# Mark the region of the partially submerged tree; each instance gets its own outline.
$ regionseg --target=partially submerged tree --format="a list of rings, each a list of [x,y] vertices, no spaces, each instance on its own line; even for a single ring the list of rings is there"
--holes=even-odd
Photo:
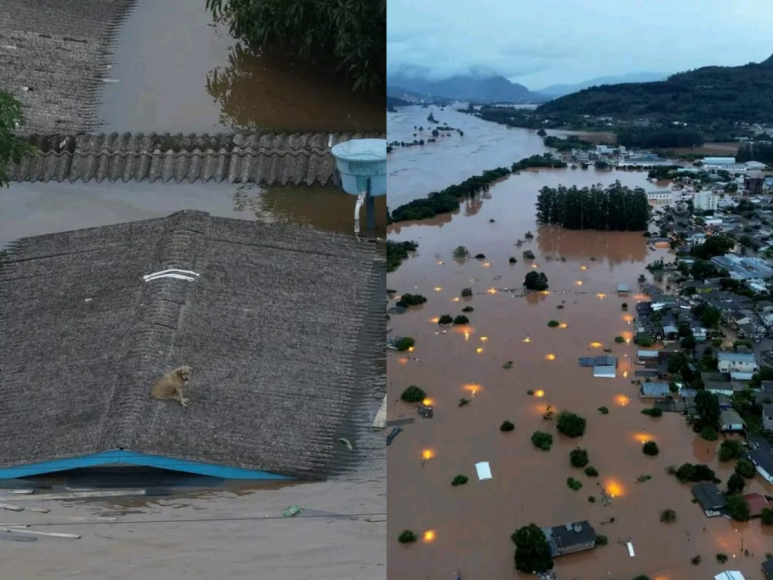
[[[384,89],[386,78],[386,0],[360,0],[356,2],[340,2],[336,0],[297,0],[290,2],[283,0],[207,0],[206,7],[218,19],[228,22],[232,34],[253,48],[272,48],[293,53],[314,66],[328,66],[349,78],[354,91],[378,91]]]
[[[737,521],[748,521],[750,517],[750,510],[748,502],[742,495],[734,494],[727,497],[726,513],[733,519]]]
[[[567,411],[563,411],[559,415],[557,423],[557,428],[560,433],[573,438],[583,435],[586,427],[586,420],[583,418],[573,413]]]
[[[401,399],[406,402],[411,403],[415,403],[423,401],[426,397],[425,391],[419,387],[415,385],[411,385],[405,389],[401,395]]]
[[[539,291],[543,291],[547,290],[549,286],[547,276],[543,273],[533,271],[528,273],[525,277],[523,285],[525,287],[529,290]]]
[[[14,133],[24,124],[25,120],[22,109],[22,104],[8,92],[0,89],[0,187],[9,185],[8,164],[19,164],[27,157],[33,154],[34,148]]]
[[[550,548],[545,535],[541,528],[532,523],[519,529],[511,535],[511,539],[516,547],[514,557],[516,570],[520,572],[529,573],[539,573],[548,571],[553,568],[554,564],[550,555]]]

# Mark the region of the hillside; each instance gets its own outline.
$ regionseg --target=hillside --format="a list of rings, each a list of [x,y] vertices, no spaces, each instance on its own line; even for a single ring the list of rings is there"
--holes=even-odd
[[[568,117],[576,115],[611,116],[631,119],[645,117],[655,120],[677,120],[700,125],[718,122],[773,122],[773,56],[762,63],[753,63],[736,67],[707,67],[673,75],[663,82],[631,83],[594,87],[553,100],[539,107],[538,112],[544,115],[559,117]]]
[[[525,86],[512,82],[501,76],[461,75],[439,80],[431,80],[424,76],[396,76],[387,78],[388,86],[399,87],[415,93],[437,96],[455,100],[491,103],[498,102],[505,103],[529,103],[545,101],[546,97],[532,92]]]
[[[639,83],[659,81],[664,80],[669,76],[663,73],[645,72],[636,72],[618,76],[605,76],[594,78],[584,82],[575,84],[558,84],[549,86],[539,90],[538,93],[543,94],[552,98],[556,98],[577,92],[594,86],[609,85],[628,83]]]
[[[386,95],[386,106],[388,110],[392,110],[396,107],[403,106],[407,106],[412,104],[400,98],[390,96]]]

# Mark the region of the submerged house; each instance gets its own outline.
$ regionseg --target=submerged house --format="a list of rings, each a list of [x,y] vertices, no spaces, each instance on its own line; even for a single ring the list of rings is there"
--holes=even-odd
[[[722,511],[727,506],[727,500],[715,484],[703,482],[697,484],[692,487],[692,492],[707,517],[715,517],[721,515]]]
[[[542,530],[546,537],[550,548],[550,556],[553,558],[576,552],[587,550],[595,548],[596,542],[596,533],[594,529],[587,520],[575,523],[568,523],[562,526],[543,528]]]
[[[747,458],[755,465],[757,471],[767,483],[773,484],[773,449],[768,441],[760,435],[753,434],[748,437],[750,448],[747,454]]]
[[[21,239],[0,257],[0,373],[0,479],[114,464],[152,467],[225,478],[258,479],[321,479],[352,461],[352,453],[335,441],[351,435],[354,414],[375,416],[355,407],[358,401],[383,396],[382,374],[363,358],[363,348],[384,348],[383,314],[384,262],[376,247],[347,236],[294,227],[215,217],[199,211],[181,211],[168,217]],[[193,367],[186,406],[149,397],[153,382],[164,373],[183,364]]]

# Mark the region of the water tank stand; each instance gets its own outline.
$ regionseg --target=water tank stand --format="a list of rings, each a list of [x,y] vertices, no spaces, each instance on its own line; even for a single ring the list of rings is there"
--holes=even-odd
[[[365,203],[367,218],[367,227],[369,231],[375,230],[375,203],[374,196],[371,195],[371,178],[367,179]]]

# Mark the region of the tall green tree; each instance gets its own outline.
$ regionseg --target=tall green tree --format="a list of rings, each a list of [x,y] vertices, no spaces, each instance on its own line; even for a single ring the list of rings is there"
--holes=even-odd
[[[550,549],[544,532],[535,524],[532,523],[528,525],[520,528],[510,536],[516,547],[514,557],[516,570],[522,572],[529,573],[538,572],[545,572],[552,569],[554,564],[550,556]]]
[[[7,171],[8,165],[12,163],[17,164],[34,152],[34,148],[16,135],[16,131],[24,124],[25,120],[22,108],[22,104],[9,93],[0,89],[0,186],[9,186],[9,179]]]
[[[330,66],[350,79],[354,91],[376,91],[384,89],[386,74],[386,0],[207,0],[206,7],[216,18],[228,22],[232,34],[253,48],[272,47],[290,51],[311,64]]]
[[[708,391],[702,390],[696,394],[694,401],[696,410],[700,416],[703,423],[712,427],[718,430],[720,419],[721,411],[717,395]]]

